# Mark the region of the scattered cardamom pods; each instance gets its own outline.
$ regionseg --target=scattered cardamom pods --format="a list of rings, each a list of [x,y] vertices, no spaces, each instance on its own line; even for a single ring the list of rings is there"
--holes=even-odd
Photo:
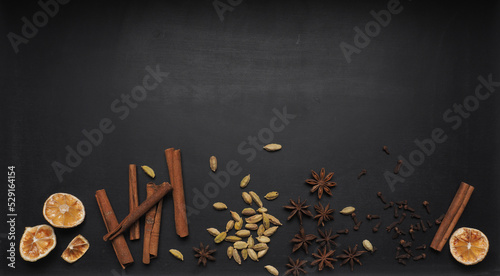
[[[237,230],[237,231],[242,229],[244,221],[242,219],[238,221],[237,221],[234,226],[234,229]]]
[[[227,236],[227,232],[221,232],[220,234],[215,237],[214,241],[215,243],[219,243],[225,240],[226,236]]]
[[[257,254],[254,250],[255,249],[248,248],[250,249],[247,249],[249,257],[254,261],[259,261]]]
[[[263,224],[261,224],[258,229],[257,232],[258,236],[260,236],[264,235],[265,230],[266,230]]]
[[[256,224],[251,224],[247,223],[246,225],[245,223],[245,228],[251,230],[256,230],[258,229],[258,225]]]
[[[237,249],[235,248],[233,251],[233,258],[235,261],[236,262],[240,265],[241,265],[241,257],[240,257]]]
[[[263,213],[262,216],[263,220],[263,224],[266,229],[270,228],[270,222],[269,218],[266,213]]]
[[[264,207],[262,207],[257,210],[259,213],[267,213],[268,209]]]
[[[253,247],[255,244],[254,240],[252,236],[250,236],[247,241],[248,247],[249,248],[253,248]]]
[[[219,235],[221,233],[215,228],[208,228],[206,229],[209,234],[215,237]]]
[[[155,178],[155,173],[153,169],[148,166],[145,165],[141,166],[141,167],[146,174],[152,178]]]
[[[242,237],[234,236],[227,236],[225,239],[225,241],[230,242],[235,242],[243,240],[240,238]]]
[[[235,235],[242,238],[249,237],[250,235],[250,231],[245,229],[246,230],[240,230],[235,233]]]
[[[349,206],[344,208],[339,212],[344,215],[348,215],[352,214],[355,210],[355,208],[351,206]]]
[[[225,204],[221,202],[217,202],[213,204],[213,207],[217,210],[226,210],[227,208],[226,204]]]
[[[246,260],[248,256],[248,251],[247,249],[243,249],[242,248],[241,253],[243,260]]]
[[[270,242],[270,238],[265,236],[260,236],[256,238],[259,243],[268,243]]]
[[[242,193],[242,197],[244,201],[244,202],[250,205],[252,204],[252,198],[249,193],[245,192]]]
[[[250,174],[249,174],[243,178],[240,183],[240,187],[243,188],[244,188],[249,184],[250,178]]]
[[[238,241],[234,243],[233,246],[236,249],[242,249],[247,248],[248,244],[246,242],[242,241]]]
[[[268,248],[267,248],[263,250],[262,250],[257,253],[258,258],[260,259],[268,252]]]
[[[274,267],[270,265],[266,265],[265,267],[268,272],[272,275],[277,276],[279,275],[279,271]]]
[[[365,239],[362,243],[365,249],[370,252],[373,252],[374,249],[373,246],[369,240]]]
[[[255,224],[261,221],[263,216],[261,215],[263,214],[258,214],[254,215],[245,219],[246,222],[248,223]]]
[[[235,249],[231,246],[230,245],[227,249],[227,255],[229,259],[231,259],[233,255],[233,250]]]
[[[214,172],[217,170],[217,160],[215,156],[211,156],[210,158],[210,162],[209,160],[211,170]]]
[[[265,145],[263,148],[267,151],[271,152],[280,150],[283,147],[279,144],[272,143],[272,144]]]
[[[270,228],[264,231],[263,235],[269,237],[274,234],[277,230],[278,226],[273,226],[275,227],[270,227]]]
[[[256,211],[252,208],[246,208],[242,210],[242,215],[249,216],[255,215],[256,213]]]
[[[179,251],[175,249],[170,249],[169,252],[175,257],[183,261],[183,254]]]
[[[253,200],[259,207],[263,207],[262,201],[261,201],[259,197],[255,192],[251,191],[249,193]]]
[[[264,198],[268,200],[272,200],[276,199],[279,195],[280,194],[276,191],[272,191],[274,192],[270,192],[265,195]]]
[[[259,244],[255,244],[253,247],[253,250],[258,251],[264,250],[268,248],[268,245],[265,243],[257,243]]]
[[[237,222],[241,220],[241,218],[238,213],[231,211],[230,212],[232,217],[235,222]]]
[[[272,224],[282,226],[282,224],[277,218],[270,214],[267,214],[268,217],[271,223],[274,223]]]
[[[226,225],[226,232],[227,232],[233,229],[234,225],[235,225],[235,221],[233,220],[229,220]]]

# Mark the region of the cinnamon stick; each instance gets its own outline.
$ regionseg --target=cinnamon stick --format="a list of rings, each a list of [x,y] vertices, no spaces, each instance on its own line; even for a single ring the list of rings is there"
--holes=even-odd
[[[172,183],[173,189],[173,193],[174,209],[175,219],[176,233],[181,237],[185,237],[189,235],[184,192],[183,183],[182,173],[181,154],[180,150],[175,150],[172,148],[168,148],[170,149],[165,150],[166,159],[169,170],[170,179]]]
[[[139,202],[138,198],[137,181],[137,169],[135,164],[129,164],[129,211],[131,214],[134,210],[134,209],[138,207],[138,202]],[[130,230],[130,240],[135,240],[140,239],[140,224],[138,219],[131,227]]]
[[[157,192],[149,198],[148,198],[143,202],[131,213],[124,219],[123,219],[119,225],[113,228],[113,230],[109,231],[103,238],[104,241],[112,240],[125,231],[135,222],[141,217],[150,209],[162,199],[166,194],[172,190],[172,186],[167,182],[165,182],[158,186]]]
[[[106,227],[107,231],[114,228],[118,225],[118,222],[115,215],[106,193],[104,189],[96,191],[95,195],[98,205]],[[134,261],[125,239],[124,235],[119,235],[111,242],[114,250],[119,262],[123,269],[128,265],[133,263]]]
[[[149,251],[151,256],[151,258],[156,258],[158,254],[159,239],[161,223],[162,211],[163,200],[160,200],[157,205],[156,210],[153,227],[152,229],[150,243],[150,247]]]
[[[144,237],[143,252],[143,263],[145,264],[149,264],[150,262],[150,248],[151,234],[153,227],[154,221],[155,223],[156,206],[151,207],[146,214],[145,219]],[[156,191],[156,185],[153,183],[148,183],[147,186],[147,198],[151,198],[154,194]]]
[[[430,247],[437,251],[441,251],[444,246],[448,240],[451,234],[466,206],[472,194],[474,187],[464,182],[462,182],[442,222],[434,237]]]

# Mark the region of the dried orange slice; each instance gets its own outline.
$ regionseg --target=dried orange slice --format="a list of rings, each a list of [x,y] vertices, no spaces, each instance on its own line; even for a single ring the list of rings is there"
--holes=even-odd
[[[55,193],[48,198],[45,203],[43,209],[43,214],[46,220],[53,226],[59,228],[71,228],[76,226],[82,223],[85,217],[85,211],[83,203],[79,199],[74,196],[70,194],[64,193]]]
[[[82,235],[78,235],[71,241],[61,256],[65,261],[69,263],[73,263],[80,259],[86,252],[89,248],[89,243]]]
[[[480,231],[472,228],[462,227],[455,231],[452,235],[449,241],[450,246],[450,250],[453,257],[459,262],[466,265],[471,265],[476,264],[482,261],[485,257],[488,252],[489,246],[489,242],[485,234]]]
[[[52,227],[48,225],[43,224],[38,226],[30,227],[26,227],[20,242],[20,254],[23,259],[27,261],[34,262],[44,257],[50,253],[54,249],[56,245],[56,237],[54,231]]]

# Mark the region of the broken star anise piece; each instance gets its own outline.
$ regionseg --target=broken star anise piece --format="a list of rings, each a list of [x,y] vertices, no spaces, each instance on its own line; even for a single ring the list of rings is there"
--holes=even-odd
[[[285,265],[289,268],[284,275],[293,274],[293,276],[297,276],[300,275],[301,272],[305,274],[307,274],[307,273],[303,268],[303,267],[307,262],[306,260],[302,260],[298,259],[295,261],[290,257],[289,258],[289,263]]]
[[[332,235],[333,231],[332,229],[328,230],[325,230],[324,232],[319,229],[318,228],[318,232],[320,236],[316,241],[316,242],[320,243],[320,246],[325,247],[329,248],[330,250],[332,246],[336,246],[336,242],[333,240],[341,236],[338,234]]]
[[[331,215],[335,210],[329,208],[329,204],[326,205],[326,207],[322,207],[324,206],[320,203],[314,206],[315,210],[316,210],[317,214],[314,218],[314,219],[318,219],[318,226],[320,226],[320,223],[323,227],[325,221],[333,220],[333,215]]]
[[[326,169],[322,168],[319,176],[315,171],[311,170],[312,175],[314,179],[307,179],[306,182],[308,184],[313,185],[313,186],[309,192],[313,193],[317,191],[318,197],[320,200],[324,192],[332,196],[332,193],[330,189],[331,188],[338,185],[334,182],[329,181],[331,180],[334,174],[333,172],[325,176],[325,170]]]
[[[198,265],[203,264],[203,266],[206,266],[207,260],[215,261],[215,257],[212,256],[213,253],[217,251],[215,250],[209,250],[209,246],[208,244],[205,248],[203,244],[204,243],[200,243],[200,248],[193,247],[193,250],[196,252],[195,257],[199,259],[198,261]]]
[[[328,252],[326,247],[323,247],[323,252],[320,248],[316,249],[318,250],[318,254],[312,252],[312,256],[317,259],[315,260],[310,264],[313,266],[318,265],[318,269],[319,271],[323,270],[324,267],[327,266],[333,269],[334,267],[332,263],[337,261],[337,259],[334,259],[332,255],[334,254],[335,250],[328,250]]]
[[[283,207],[290,210],[292,210],[289,216],[288,216],[287,220],[290,220],[296,214],[298,215],[300,223],[301,226],[302,224],[302,214],[312,217],[312,213],[308,210],[309,205],[305,205],[307,200],[301,201],[300,197],[299,197],[297,202],[294,202],[294,201],[290,199],[290,201],[291,205],[285,206]]]
[[[293,252],[297,251],[298,249],[303,248],[307,255],[308,253],[308,247],[311,243],[311,242],[317,238],[315,235],[311,234],[305,234],[304,228],[300,226],[300,230],[299,233],[295,235],[291,242],[294,242],[295,244],[292,251]]]
[[[356,244],[354,248],[352,250],[350,246],[349,245],[349,250],[342,250],[346,253],[344,254],[338,255],[337,258],[341,258],[344,259],[342,263],[341,262],[341,266],[349,262],[349,263],[351,267],[351,271],[353,271],[354,263],[355,260],[358,264],[362,265],[362,264],[358,258],[360,256],[365,253],[367,252],[365,251],[361,251],[357,250],[358,245]]]

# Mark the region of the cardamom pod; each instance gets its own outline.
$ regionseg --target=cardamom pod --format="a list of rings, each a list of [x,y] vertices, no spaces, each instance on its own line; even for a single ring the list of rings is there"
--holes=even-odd
[[[268,243],[270,242],[270,238],[265,236],[260,236],[256,238],[259,243]]]
[[[266,229],[269,229],[270,227],[270,222],[269,218],[266,213],[263,213],[262,216],[263,220],[263,224]]]
[[[225,204],[221,202],[217,202],[213,204],[213,207],[217,210],[226,210],[227,208],[226,204]]]
[[[270,265],[266,265],[265,267],[268,272],[272,275],[277,276],[279,275],[279,271],[274,267]]]
[[[370,241],[365,239],[362,243],[365,249],[370,252],[373,252],[374,249],[373,246]]]
[[[246,222],[249,223],[255,224],[261,221],[263,216],[261,215],[263,214],[258,214],[254,215],[245,219]]]
[[[261,224],[258,229],[257,232],[258,236],[260,236],[264,235],[265,230],[266,230],[263,224]]]
[[[283,147],[279,144],[272,143],[272,144],[265,145],[263,148],[267,151],[271,152],[280,150]]]
[[[227,255],[229,259],[231,259],[233,255],[233,250],[235,249],[231,246],[230,245],[227,249]]]
[[[249,193],[245,192],[242,193],[242,197],[244,201],[244,202],[250,205],[252,204],[252,198]]]
[[[269,237],[274,234],[277,230],[278,226],[273,226],[275,227],[270,227],[270,228],[264,231],[263,235]]]
[[[240,266],[241,264],[241,258],[239,254],[237,249],[234,249],[233,252],[233,258],[237,264],[238,263]]]
[[[237,230],[237,231],[242,229],[243,225],[243,221],[244,222],[241,218],[241,220],[237,221],[234,226],[234,229]]]
[[[242,210],[242,215],[248,216],[252,216],[252,215],[256,214],[256,211],[252,208],[246,208]]]
[[[249,257],[254,261],[259,261],[257,254],[254,250],[255,249],[247,249]]]
[[[238,213],[231,211],[230,212],[232,217],[235,222],[237,222],[241,220],[241,218]]]
[[[267,249],[262,250],[257,253],[257,255],[259,259],[263,257],[268,251],[268,247]]]
[[[225,241],[230,242],[235,242],[243,240],[240,238],[242,237],[234,236],[227,236],[225,239]]]
[[[355,210],[355,208],[351,206],[349,206],[344,208],[339,212],[344,215],[348,215],[352,214]]]
[[[243,238],[251,236],[250,235],[250,231],[245,229],[246,230],[240,230],[235,233],[236,236],[241,237]]]
[[[183,254],[179,251],[175,249],[170,249],[169,252],[175,257],[183,261]]]
[[[256,230],[258,229],[258,225],[256,224],[251,224],[247,223],[246,225],[245,223],[245,228],[251,230]]]
[[[261,201],[259,197],[255,192],[251,191],[249,193],[253,200],[259,207],[263,207],[262,201]]]
[[[262,207],[257,210],[259,213],[267,213],[268,209],[264,207]]]
[[[269,219],[272,224],[282,226],[282,224],[277,218],[270,214],[267,214],[267,215]]]
[[[209,162],[211,170],[214,172],[217,170],[217,158],[215,156],[211,156]]]
[[[141,167],[146,174],[152,178],[155,178],[155,173],[153,169],[148,166],[145,165],[141,166]]]
[[[270,192],[265,195],[264,198],[271,201],[272,200],[276,199],[279,195],[280,194],[276,191],[272,191],[274,192]]]
[[[208,228],[206,229],[209,234],[215,237],[221,233],[215,228]]]
[[[234,243],[233,246],[236,249],[242,249],[247,248],[248,244],[246,242],[242,241],[238,241]]]
[[[250,174],[249,174],[243,178],[240,183],[240,187],[243,188],[244,188],[249,184],[250,178]]]
[[[247,241],[248,247],[249,248],[253,248],[253,247],[255,244],[254,240],[252,236],[250,236]]]
[[[243,260],[246,260],[248,256],[248,253],[247,249],[243,249],[242,248],[241,253]]]
[[[233,229],[234,225],[235,225],[235,221],[233,220],[229,220],[226,225],[226,232],[227,232]]]
[[[253,247],[253,250],[258,251],[264,250],[268,248],[268,245],[265,243],[257,243],[259,244],[255,244]]]
[[[226,236],[227,236],[227,232],[221,232],[220,234],[215,237],[214,241],[215,243],[219,243],[225,240]]]

